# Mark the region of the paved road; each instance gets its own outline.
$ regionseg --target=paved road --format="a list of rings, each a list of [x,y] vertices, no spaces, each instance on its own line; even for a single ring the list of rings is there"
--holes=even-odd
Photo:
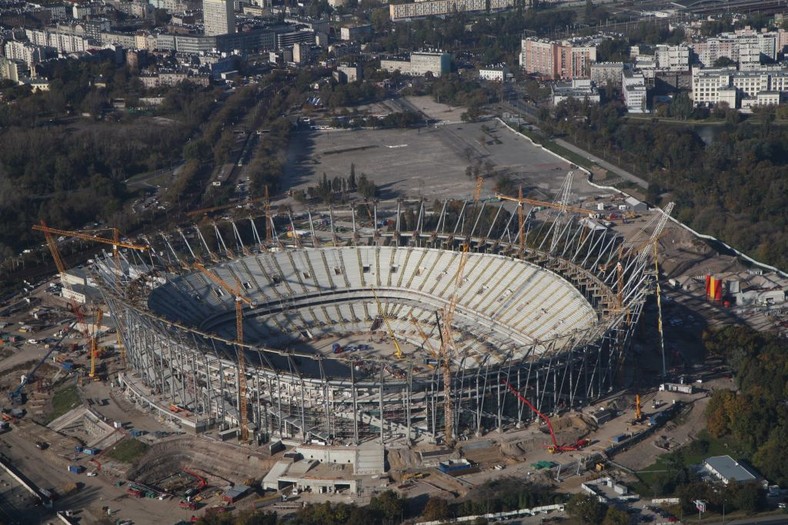
[[[565,148],[595,163],[601,167],[645,189],[648,187],[648,182],[626,170],[612,164],[581,148],[569,143],[562,139],[556,138],[552,140],[560,146]],[[534,129],[541,132],[534,124],[539,121],[537,117],[538,109],[534,106],[526,104],[519,100],[509,100],[502,103],[503,106],[507,106],[513,112],[518,114],[531,122]]]
[[[580,148],[561,139],[555,138],[553,142],[595,163],[601,167],[645,189],[648,187],[648,182],[627,171],[604,160]]]

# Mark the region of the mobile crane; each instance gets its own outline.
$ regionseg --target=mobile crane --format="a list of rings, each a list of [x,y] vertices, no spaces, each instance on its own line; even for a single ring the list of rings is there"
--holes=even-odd
[[[573,444],[559,444],[550,420],[547,416],[542,413],[529,401],[512,385],[507,380],[501,380],[502,384],[506,386],[520,401],[527,406],[546,423],[551,437],[552,445],[547,448],[550,453],[557,453],[581,450],[589,444],[589,440],[585,439],[579,439]]]

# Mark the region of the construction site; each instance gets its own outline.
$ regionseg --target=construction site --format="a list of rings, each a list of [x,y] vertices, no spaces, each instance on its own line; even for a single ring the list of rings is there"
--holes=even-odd
[[[662,313],[674,333],[702,330],[703,319],[681,314],[683,326],[674,326],[680,305],[660,303],[657,260],[679,237],[669,217],[674,206],[649,210],[637,200],[584,187],[583,199],[573,195],[574,171],[558,182],[526,196],[483,193],[483,177],[470,182],[469,198],[452,200],[403,199],[274,211],[266,192],[256,213],[219,207],[192,214],[192,223],[127,240],[117,232],[75,232],[39,225],[60,273],[60,282],[29,284],[29,296],[3,307],[3,371],[8,398],[0,462],[8,476],[25,481],[27,496],[0,489],[0,514],[17,515],[24,504],[41,503],[39,518],[54,508],[63,522],[77,508],[87,524],[106,519],[166,523],[238,508],[272,508],[288,514],[308,502],[327,500],[362,503],[389,487],[412,498],[421,494],[462,498],[483,482],[501,475],[560,483],[606,467],[608,459],[654,437],[656,454],[688,440],[703,410],[692,410],[707,394],[670,371],[679,361],[677,343],[663,339]],[[82,269],[67,268],[57,248],[67,238],[101,247]],[[691,273],[687,255],[698,243],[684,240],[661,261]],[[662,390],[625,391],[645,370],[664,381]],[[678,415],[691,422],[684,438],[656,432]],[[703,285],[701,278],[677,279],[673,296]],[[722,304],[721,284],[707,279],[705,296]],[[643,329],[640,317],[655,310],[660,323]]]
[[[379,209],[375,202],[364,207],[334,208],[319,216],[273,216],[268,205],[262,217],[192,226],[131,243],[112,237],[81,234],[112,247],[87,269],[108,311],[98,309],[86,320],[81,307],[71,305],[75,320],[60,331],[41,360],[8,396],[17,405],[25,401],[25,386],[43,364],[56,363],[59,375],[77,371],[79,385],[106,379],[124,395],[114,403],[131,405],[163,423],[175,435],[207,435],[272,455],[288,445],[305,461],[304,465],[274,465],[261,485],[275,490],[294,485],[326,492],[360,493],[364,484],[353,476],[367,476],[366,487],[385,472],[385,450],[424,446],[450,450],[459,442],[498,432],[516,431],[547,414],[580,409],[611,392],[620,357],[629,343],[652,281],[651,254],[670,212],[657,214],[630,240],[606,228],[589,227],[591,210],[566,203],[574,175],[570,173],[558,198],[550,203],[522,197],[444,201],[438,211],[418,202],[415,222],[405,229],[404,208]],[[50,423],[49,429],[61,434],[89,419],[96,439],[80,439],[59,447],[90,457],[91,465],[67,468],[75,475],[90,468],[89,476],[102,472],[98,455],[127,436],[165,438],[169,432],[144,432],[102,415],[99,402],[93,411],[81,406]],[[188,483],[199,479],[197,493],[205,487],[205,476],[169,460],[132,475],[125,495],[160,498],[184,492],[184,510],[197,509],[188,497]],[[54,236],[78,234],[39,225],[65,277]],[[75,335],[88,334],[83,368],[70,356]],[[559,444],[553,434],[552,452],[579,450],[590,442],[580,438]],[[78,296],[80,289],[63,276],[64,298]],[[113,329],[101,331],[106,342],[99,343],[100,326],[108,318]],[[304,482],[304,477],[328,479],[327,483]],[[110,356],[101,353],[112,340]]]

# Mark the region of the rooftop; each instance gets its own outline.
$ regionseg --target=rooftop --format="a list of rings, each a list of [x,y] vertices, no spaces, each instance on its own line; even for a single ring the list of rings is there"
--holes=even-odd
[[[708,458],[704,461],[707,466],[723,479],[727,482],[732,481],[742,482],[753,481],[757,479],[756,475],[729,456],[724,454],[723,456],[716,456]]]

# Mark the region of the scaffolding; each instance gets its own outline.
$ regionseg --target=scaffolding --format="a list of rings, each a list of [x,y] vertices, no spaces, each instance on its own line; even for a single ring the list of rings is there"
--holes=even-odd
[[[239,425],[238,377],[246,378],[250,431],[259,442],[272,437],[354,443],[375,439],[387,443],[402,439],[443,439],[446,407],[451,406],[456,436],[519,427],[534,418],[503,385],[511,384],[543,413],[583,406],[615,389],[615,373],[629,344],[651,284],[650,245],[641,239],[627,241],[608,230],[588,229],[574,217],[545,212],[539,221],[529,212],[527,229],[517,226],[512,204],[471,206],[448,200],[433,214],[419,201],[409,221],[402,205],[387,226],[361,229],[356,208],[330,210],[327,220],[315,221],[319,214],[309,212],[304,232],[325,232],[332,245],[321,245],[315,234],[295,240],[283,231],[295,224],[292,216],[279,225],[271,217],[255,218],[213,226],[214,236],[204,236],[196,226],[158,235],[163,245],[151,248],[148,260],[133,252],[121,252],[136,277],[121,291],[112,276],[112,257],[97,258],[94,269],[111,314],[119,319],[131,375],[150,395],[184,408],[194,417],[196,431]],[[423,367],[430,354],[405,356],[401,361],[383,355],[365,358],[363,364],[329,353],[294,351],[295,342],[309,344],[317,337],[370,332],[374,327],[377,301],[383,303],[395,331],[419,345],[423,340],[412,328],[414,315],[423,324],[450,301],[452,273],[442,281],[439,268],[426,267],[428,259],[456,270],[463,249],[469,250],[466,283],[459,293],[451,332],[454,348],[449,390],[440,367]],[[256,303],[246,316],[246,340],[241,347],[234,339],[234,301],[198,274],[174,262],[194,259],[206,254],[219,278],[239,284]],[[583,322],[563,331],[553,304],[564,299],[582,305]],[[544,303],[524,312],[506,304],[524,290],[544,290]],[[288,239],[294,245],[267,247],[256,234],[259,219],[273,230],[268,238]],[[494,271],[508,291],[492,298],[479,275]],[[345,237],[338,234],[339,220],[353,225]],[[244,370],[239,370],[237,352],[245,352]],[[651,238],[658,236],[665,221],[657,221]],[[386,217],[376,206],[366,215]],[[444,397],[446,390],[453,393],[448,405]],[[229,250],[229,240],[240,249]]]

